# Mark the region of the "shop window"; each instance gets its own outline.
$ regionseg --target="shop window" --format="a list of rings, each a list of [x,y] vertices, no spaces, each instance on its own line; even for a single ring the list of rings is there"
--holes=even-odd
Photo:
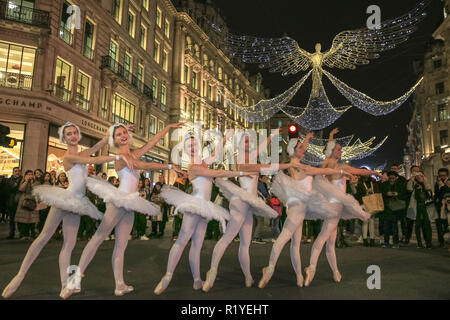
[[[25,125],[21,124],[6,122],[0,122],[0,125],[2,125],[10,128],[10,132],[7,136],[16,139],[17,143],[13,148],[0,147],[0,176],[6,176],[8,177],[12,175],[13,169],[15,167],[20,167],[22,162],[23,150],[24,139],[25,129]]]
[[[17,45],[4,42],[0,42],[0,86],[5,87],[9,87],[19,89],[30,90],[32,89],[34,68],[35,61],[36,49]]]

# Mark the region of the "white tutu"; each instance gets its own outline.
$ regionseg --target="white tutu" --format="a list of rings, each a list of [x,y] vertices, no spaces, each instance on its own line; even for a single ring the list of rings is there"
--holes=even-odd
[[[250,205],[250,209],[253,214],[265,217],[274,218],[278,217],[278,213],[269,206],[260,198],[254,195],[233,183],[225,178],[216,178],[215,183],[225,197],[230,201],[231,201],[233,197],[237,197],[244,202]]]
[[[330,201],[332,199],[342,204],[343,208],[342,212],[339,214],[339,218],[344,220],[359,219],[365,221],[370,218],[370,214],[366,213],[363,208],[354,197],[344,192],[337,186],[331,183],[329,180],[322,176],[316,176],[313,182],[313,188],[325,196]]]
[[[106,203],[110,202],[115,206],[119,208],[124,208],[131,211],[134,211],[151,216],[156,216],[160,214],[160,207],[154,203],[148,201],[141,197],[138,192],[130,193],[126,193],[118,189],[108,182],[100,178],[96,177],[88,177],[86,180],[88,189],[93,193],[103,199]]]
[[[32,193],[38,200],[38,201],[46,203],[49,206],[54,206],[60,209],[81,215],[85,215],[89,216],[94,219],[99,220],[103,219],[103,215],[87,197],[83,194],[77,194],[73,193],[69,190],[58,187],[47,185],[41,185],[33,187]]]
[[[186,212],[193,214],[199,215],[209,221],[209,220],[213,219],[218,221],[221,223],[224,233],[226,229],[226,221],[230,220],[230,215],[228,211],[222,207],[218,206],[210,201],[199,198],[186,193],[174,187],[170,186],[164,185],[161,191],[161,195],[166,202],[176,207],[174,212],[175,216],[180,210]]]
[[[302,182],[294,179],[280,171],[279,170],[272,183],[271,192],[281,200],[285,205],[294,203],[295,199],[298,201],[306,204],[306,212],[305,219],[311,220],[337,218],[338,214],[335,209],[325,197],[321,194],[312,189],[308,190]]]

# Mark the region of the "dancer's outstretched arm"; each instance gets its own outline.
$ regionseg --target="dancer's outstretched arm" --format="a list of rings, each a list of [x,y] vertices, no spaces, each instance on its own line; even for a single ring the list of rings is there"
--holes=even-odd
[[[153,162],[146,162],[135,160],[134,163],[134,167],[139,170],[153,171],[166,170],[172,170],[172,169],[178,173],[182,174],[184,176],[185,174],[186,173],[177,166],[172,164],[164,164]]]
[[[90,156],[84,157],[84,156],[68,154],[64,157],[64,161],[67,161],[73,164],[101,164],[114,161],[115,160],[121,160],[125,161],[126,165],[132,170],[134,169],[134,163],[133,161],[128,159],[124,156],[123,155],[113,156],[108,156],[88,157]]]
[[[196,165],[189,167],[189,173],[194,176],[217,177],[224,177],[222,178],[230,177],[245,176],[256,175],[259,173],[255,172],[241,172],[237,171],[219,170],[214,170],[206,168],[202,166]]]
[[[159,140],[163,138],[172,128],[177,128],[181,127],[184,123],[172,123],[174,124],[170,124],[164,128],[164,129],[159,132],[143,146],[140,148],[133,150],[132,153],[137,157],[135,158],[139,158],[145,154],[157,144]]]
[[[355,168],[348,165],[344,165],[343,164],[342,169],[352,174],[357,175],[361,175],[366,176],[375,175],[380,177],[382,176],[381,174],[377,172],[372,170],[362,169]]]
[[[311,166],[305,165],[301,165],[304,167],[301,169],[305,170],[306,175],[329,175],[327,176],[335,175],[339,175],[341,174],[349,179],[353,178],[353,175],[347,171],[343,169],[321,168],[316,168]]]

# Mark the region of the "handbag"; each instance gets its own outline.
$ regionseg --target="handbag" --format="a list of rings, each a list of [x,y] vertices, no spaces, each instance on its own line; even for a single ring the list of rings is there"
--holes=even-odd
[[[37,204],[34,198],[30,197],[26,198],[25,198],[22,204],[22,208],[23,208],[30,211],[34,211],[36,209],[37,205]]]
[[[384,205],[383,198],[381,193],[373,193],[375,194],[371,194],[362,197],[363,204],[367,213],[372,214],[373,214],[384,211]]]
[[[389,208],[393,211],[397,211],[406,209],[406,201],[398,199],[390,199],[388,203]]]

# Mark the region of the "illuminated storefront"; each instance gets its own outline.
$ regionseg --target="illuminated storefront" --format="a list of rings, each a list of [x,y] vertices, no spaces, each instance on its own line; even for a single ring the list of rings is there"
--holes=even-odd
[[[0,124],[6,126],[10,128],[10,133],[8,136],[17,140],[17,145],[11,148],[0,147],[0,176],[10,176],[12,173],[14,167],[19,167],[21,166],[23,151],[23,145],[25,129],[25,125],[16,123],[4,122],[0,122]]]

